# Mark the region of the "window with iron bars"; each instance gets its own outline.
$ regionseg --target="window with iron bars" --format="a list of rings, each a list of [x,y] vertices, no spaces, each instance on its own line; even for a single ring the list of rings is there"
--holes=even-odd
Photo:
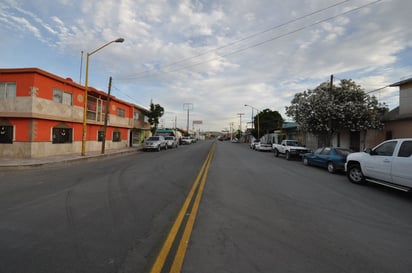
[[[0,143],[5,144],[12,144],[13,142],[13,126],[9,125],[0,125]]]
[[[112,141],[115,142],[120,142],[121,140],[121,132],[119,131],[114,131],[112,137]]]
[[[68,143],[72,143],[72,128],[59,128],[55,127],[51,130],[53,131],[52,134],[53,135],[52,142],[54,144]]]

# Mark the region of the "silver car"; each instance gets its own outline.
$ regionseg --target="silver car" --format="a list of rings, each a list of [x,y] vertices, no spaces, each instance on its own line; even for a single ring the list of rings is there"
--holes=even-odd
[[[184,137],[180,140],[182,140],[182,144],[184,145],[187,144],[185,145],[190,144],[192,143],[192,139],[191,138],[186,136],[187,137]]]
[[[165,138],[162,136],[151,136],[153,137],[149,137],[144,143],[143,146],[143,150],[146,151],[152,150],[159,151],[162,149],[167,149],[167,144]]]
[[[172,136],[165,136],[165,138],[167,145],[168,148],[177,148],[178,146],[178,139],[177,141],[176,137]]]

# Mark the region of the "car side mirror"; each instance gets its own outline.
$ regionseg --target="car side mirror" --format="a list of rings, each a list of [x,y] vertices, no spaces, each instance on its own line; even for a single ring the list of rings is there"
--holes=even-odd
[[[367,148],[366,150],[365,148],[365,152],[371,155],[377,155],[377,153],[373,150],[371,148]]]

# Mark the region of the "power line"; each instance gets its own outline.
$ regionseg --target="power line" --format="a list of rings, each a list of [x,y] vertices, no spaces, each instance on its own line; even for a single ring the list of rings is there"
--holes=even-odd
[[[197,58],[222,49],[227,48],[234,45],[258,36],[268,32],[282,27],[314,15],[343,4],[352,0],[345,0],[336,3],[332,5],[315,11],[296,18],[292,19],[288,21],[274,26],[264,30],[244,37],[224,45],[198,54],[166,65],[161,68],[163,69],[174,66],[193,59]],[[145,74],[149,73],[155,70],[154,68],[138,73],[128,79],[139,78],[143,78]],[[159,71],[156,73],[169,73],[175,71]],[[213,58],[215,59],[205,61],[200,63],[206,63],[217,59],[219,58]],[[238,52],[236,51],[233,53],[228,54],[234,54]],[[195,64],[188,67],[199,65]],[[288,33],[284,36],[294,33]],[[268,40],[272,42],[272,39]],[[300,30],[299,28],[296,32]],[[280,39],[283,35],[279,37]],[[183,70],[186,66],[182,68]]]
[[[345,15],[359,10],[378,3],[379,2],[384,1],[382,0],[376,0],[376,1],[366,4],[356,8],[351,9],[347,11],[334,16],[329,17],[316,22],[309,25],[304,26],[280,35],[271,38],[263,41],[241,49],[222,55],[221,56],[204,61],[182,67],[173,71],[164,71],[164,73],[176,72],[185,69],[196,66],[213,61],[220,59],[220,58],[229,56],[237,54],[252,48],[254,48],[273,41],[290,35],[299,32],[303,30],[336,18]]]

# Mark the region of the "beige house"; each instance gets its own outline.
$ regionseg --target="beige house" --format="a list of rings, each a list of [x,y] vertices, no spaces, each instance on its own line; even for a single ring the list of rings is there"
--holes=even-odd
[[[130,140],[131,140],[130,146],[138,146],[143,142],[146,137],[150,136],[151,132],[151,126],[148,120],[147,114],[149,113],[149,109],[146,108],[142,106],[134,105],[133,127],[131,134]]]
[[[386,115],[384,119],[385,125],[385,139],[400,138],[412,138],[412,78],[411,78],[389,85],[392,87],[399,86],[399,106],[391,111]]]
[[[383,117],[384,127],[379,130],[368,130],[361,134],[360,143],[361,150],[369,147],[373,147],[385,140],[399,138],[412,138],[412,78],[407,79],[390,85],[392,87],[399,86],[399,106],[390,111]]]

